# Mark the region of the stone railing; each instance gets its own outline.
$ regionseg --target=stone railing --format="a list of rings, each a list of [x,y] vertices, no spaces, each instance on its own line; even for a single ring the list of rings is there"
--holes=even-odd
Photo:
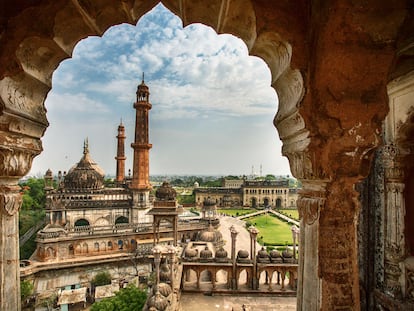
[[[148,233],[153,231],[153,223],[146,223],[132,224],[124,223],[122,224],[99,226],[78,226],[74,227],[70,226],[66,226],[63,230],[54,232],[38,232],[37,236],[37,240],[41,240],[54,239],[60,237],[67,237],[73,235],[77,237],[81,236],[102,235],[107,235],[117,233]],[[207,228],[208,224],[195,220],[186,220],[184,221],[179,221],[178,226],[178,231],[197,230],[202,230]],[[172,225],[168,223],[160,225],[159,232],[167,232],[172,230]]]

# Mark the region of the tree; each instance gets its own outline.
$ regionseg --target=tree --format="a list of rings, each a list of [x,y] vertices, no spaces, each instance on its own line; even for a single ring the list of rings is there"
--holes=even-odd
[[[276,179],[275,175],[269,174],[268,173],[265,177],[265,180],[276,180]]]
[[[147,297],[146,293],[138,288],[133,284],[129,284],[126,288],[124,288],[117,292],[115,296],[110,298],[105,299],[99,302],[94,303],[91,307],[90,311],[131,311],[142,310],[146,301]]]
[[[46,200],[45,196],[44,185],[44,178],[29,178],[28,180],[20,184],[23,190],[23,199],[22,208],[23,210],[36,209],[40,209],[44,208]]]
[[[92,281],[92,284],[95,286],[99,286],[111,284],[111,277],[110,273],[106,271],[103,271],[96,274]]]
[[[32,295],[34,286],[33,285],[29,280],[23,280],[20,282],[21,294],[21,300],[23,301],[27,299],[28,297]]]

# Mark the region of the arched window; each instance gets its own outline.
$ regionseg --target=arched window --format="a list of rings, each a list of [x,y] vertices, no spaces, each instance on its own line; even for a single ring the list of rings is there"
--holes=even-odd
[[[115,224],[118,224],[129,223],[129,219],[128,218],[124,216],[121,216],[117,218],[115,222]]]
[[[88,226],[90,225],[88,220],[81,218],[83,219],[78,219],[75,223],[75,227],[80,226]]]

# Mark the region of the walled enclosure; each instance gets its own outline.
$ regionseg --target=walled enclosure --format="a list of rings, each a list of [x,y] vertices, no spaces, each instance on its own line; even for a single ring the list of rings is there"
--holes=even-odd
[[[279,108],[274,121],[283,142],[283,154],[288,157],[293,175],[303,182],[303,191],[298,202],[301,218],[301,256],[298,291],[298,310],[359,310],[360,301],[359,292],[356,238],[356,220],[359,207],[354,185],[368,173],[372,152],[380,143],[379,135],[382,121],[388,112],[386,87],[396,54],[396,46],[409,11],[407,2],[402,0],[326,1],[210,0],[167,0],[161,2],[183,20],[184,26],[197,21],[212,27],[219,33],[234,34],[245,42],[251,55],[260,56],[269,66],[272,76],[271,84],[279,95]],[[0,21],[0,217],[0,310],[10,310],[20,305],[18,247],[18,212],[21,202],[17,181],[30,170],[32,159],[42,151],[41,138],[48,125],[43,101],[51,87],[51,77],[59,62],[70,56],[77,42],[90,35],[102,35],[108,27],[125,22],[135,24],[139,18],[160,1],[152,0],[93,1],[83,0],[7,0],[2,3]]]

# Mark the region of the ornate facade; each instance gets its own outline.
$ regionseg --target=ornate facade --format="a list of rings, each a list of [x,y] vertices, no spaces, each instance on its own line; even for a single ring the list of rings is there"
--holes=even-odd
[[[224,187],[218,188],[195,188],[194,191],[196,204],[200,206],[208,198],[214,200],[219,207],[241,207],[239,206],[257,208],[261,207],[280,208],[287,208],[296,209],[297,207],[296,202],[298,198],[298,190],[300,189],[290,187],[288,180],[273,181],[253,180],[242,180],[241,182],[227,181],[224,182]]]
[[[191,1],[163,0],[163,4],[183,20],[183,24],[200,23],[213,27],[218,33],[232,34],[244,40],[249,53],[263,59],[270,68],[272,87],[277,91],[279,103],[274,122],[283,143],[282,153],[288,157],[292,173],[303,185],[297,204],[301,218],[301,253],[299,259],[297,310],[371,310],[387,299],[388,305],[412,302],[411,247],[413,234],[409,226],[403,224],[401,211],[405,209],[404,223],[412,223],[412,203],[414,199],[410,193],[412,170],[404,165],[404,205],[391,202],[391,196],[377,196],[372,188],[366,192],[374,199],[369,202],[388,202],[386,210],[371,209],[360,201],[355,187],[370,171],[375,149],[382,145],[382,124],[390,110],[387,85],[405,85],[404,79],[414,70],[413,54],[413,2],[408,0],[328,1],[313,2],[305,1]],[[129,1],[76,1],[61,0],[17,1],[7,0],[2,3],[0,22],[0,168],[0,310],[20,309],[18,231],[18,212],[21,202],[18,180],[29,172],[33,158],[42,151],[41,139],[48,125],[44,100],[51,87],[52,74],[62,60],[70,56],[77,42],[90,35],[102,35],[109,27],[122,23],[136,24],[139,18],[159,2],[155,0]],[[387,248],[404,231],[404,240],[398,239],[400,249],[394,258],[368,247],[357,247],[359,240],[357,229],[359,213],[370,211],[380,221],[368,227],[377,238],[378,249]],[[366,282],[360,285],[360,272],[366,271],[358,258],[367,257],[363,250],[378,259],[364,275]],[[401,129],[412,127],[412,110],[398,110],[404,118]],[[391,185],[386,185],[395,199],[401,199],[401,182]],[[405,140],[410,148],[402,148],[405,160],[412,156],[412,141]],[[368,280],[379,280],[377,287],[363,285],[373,283]],[[387,215],[397,215],[396,219],[386,219]],[[414,88],[409,84],[406,89],[411,92]],[[402,290],[395,286],[397,278]],[[399,261],[399,270],[394,268]]]
[[[100,263],[104,265],[120,263],[134,271],[134,264],[149,273],[148,258],[155,243],[177,245],[177,241],[196,236],[198,232],[208,227],[208,221],[203,219],[191,221],[179,220],[180,209],[175,199],[175,192],[167,182],[157,189],[155,201],[149,194],[151,187],[149,182],[148,141],[148,99],[149,89],[143,81],[138,87],[136,109],[138,105],[145,108],[138,113],[143,114],[145,118],[137,117],[136,134],[143,128],[147,129],[144,136],[135,135],[135,141],[132,145],[134,152],[134,171],[132,179],[126,179],[124,171],[125,151],[124,152],[125,130],[122,124],[118,127],[117,170],[116,183],[115,187],[106,187],[104,183],[104,172],[90,157],[88,141],[84,143],[83,155],[79,162],[66,173],[58,173],[57,188],[53,187],[53,174],[49,169],[45,175],[47,225],[36,234],[37,249],[21,272],[23,276],[35,275],[35,291],[40,292],[77,284],[84,284],[93,277],[93,273],[88,276],[87,267],[91,265],[98,267]],[[57,272],[55,276],[45,276],[40,273],[46,269]],[[76,268],[70,278],[60,277],[70,272],[69,264]],[[172,224],[172,230],[168,225]]]

